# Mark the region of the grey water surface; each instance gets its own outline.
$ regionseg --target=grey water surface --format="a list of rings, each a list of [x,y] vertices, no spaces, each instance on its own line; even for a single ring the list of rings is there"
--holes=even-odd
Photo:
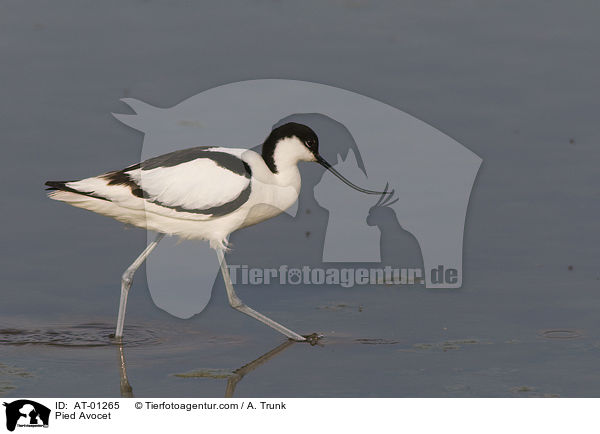
[[[385,2],[346,0],[299,2],[262,0],[173,4],[161,1],[62,1],[50,3],[9,0],[0,4],[0,175],[2,183],[2,225],[0,327],[0,396],[112,396],[454,397],[600,396],[600,170],[599,6],[591,1]],[[465,229],[462,289],[425,289],[419,285],[240,285],[237,292],[249,305],[303,334],[323,333],[318,344],[286,343],[284,337],[228,307],[221,278],[216,279],[208,309],[188,320],[174,318],[152,304],[142,267],[137,275],[129,298],[124,344],[120,347],[110,338],[116,319],[120,275],[145,246],[146,232],[45,198],[44,181],[78,179],[139,162],[143,137],[110,116],[129,110],[118,99],[131,96],[160,107],[170,107],[201,91],[221,84],[259,78],[283,78],[318,82],[364,94],[403,110],[456,139],[483,159],[470,200]],[[268,266],[270,257],[287,255],[288,263],[314,264],[316,257],[303,258],[301,252],[319,252],[328,212],[309,193],[320,167],[302,167],[308,185],[299,208],[312,217],[285,215],[233,235],[234,255],[249,255]],[[402,254],[419,266],[419,251],[409,233],[384,242],[382,263]],[[376,220],[390,213],[374,211],[369,224],[385,231],[394,222]],[[395,250],[404,241],[412,248]]]

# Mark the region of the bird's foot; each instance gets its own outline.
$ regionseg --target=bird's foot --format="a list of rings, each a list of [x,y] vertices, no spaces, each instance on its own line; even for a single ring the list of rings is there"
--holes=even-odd
[[[319,344],[319,340],[324,336],[322,334],[314,333],[311,334],[307,335],[303,335],[303,336],[305,339],[304,343],[305,342],[309,343],[312,346]]]

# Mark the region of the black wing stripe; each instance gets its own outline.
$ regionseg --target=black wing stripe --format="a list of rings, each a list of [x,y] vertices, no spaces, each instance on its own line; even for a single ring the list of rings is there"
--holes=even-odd
[[[226,169],[240,176],[250,179],[252,175],[251,168],[246,162],[231,154],[217,151],[207,151],[213,147],[197,147],[186,149],[173,152],[149,159],[121,170],[108,173],[102,176],[108,180],[108,185],[123,185],[128,186],[136,197],[148,199],[149,195],[130,176],[127,172],[138,169],[147,170],[163,167],[171,167],[200,158],[208,158],[215,162],[218,166]],[[160,206],[169,207],[164,204]]]
[[[131,170],[139,169],[140,165],[139,163],[128,167],[119,171],[110,172],[102,176],[108,180],[108,185],[123,185],[129,187],[133,195],[140,198],[144,198],[144,192],[140,187],[130,176],[127,172]]]
[[[96,195],[91,192],[85,192],[73,189],[65,185],[66,183],[75,181],[48,181],[44,184],[49,187],[45,190],[50,191],[57,190],[69,192],[98,199],[104,200],[110,202],[110,200],[104,197]]]
[[[233,200],[224,204],[204,209],[188,209],[181,206],[176,206],[168,205],[156,200],[147,199],[150,202],[165,208],[172,209],[178,212],[183,212],[197,214],[210,215],[214,217],[224,216],[231,213],[241,207],[248,199],[251,193],[251,183],[249,183],[247,187]]]
[[[211,147],[197,147],[180,150],[149,159],[141,163],[142,170],[149,170],[164,167],[171,167],[201,158],[207,158],[212,160],[219,166],[239,175],[247,178],[251,178],[251,170],[248,164],[238,157],[229,153],[217,151],[210,151]]]

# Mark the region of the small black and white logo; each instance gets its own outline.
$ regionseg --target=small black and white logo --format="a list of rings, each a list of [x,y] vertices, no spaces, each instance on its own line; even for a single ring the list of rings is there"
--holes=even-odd
[[[4,403],[6,415],[6,428],[10,431],[14,431],[16,427],[25,427],[29,428],[36,427],[48,427],[50,414],[51,410],[45,406],[34,401],[22,399],[23,400],[17,400],[10,403]]]

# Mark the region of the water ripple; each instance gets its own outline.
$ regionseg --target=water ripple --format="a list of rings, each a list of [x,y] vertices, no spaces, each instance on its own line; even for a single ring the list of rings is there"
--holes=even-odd
[[[554,330],[544,330],[539,333],[542,337],[549,339],[574,339],[582,337],[582,333],[576,330],[558,329]]]
[[[67,327],[43,329],[24,329],[8,328],[0,329],[0,344],[15,345],[43,345],[65,347],[97,347],[113,345],[117,343],[114,337],[114,325],[99,323],[88,323],[79,325]],[[123,339],[123,344],[127,346],[138,345],[153,343],[158,343],[159,341],[155,332],[138,326],[127,326],[127,332]]]

